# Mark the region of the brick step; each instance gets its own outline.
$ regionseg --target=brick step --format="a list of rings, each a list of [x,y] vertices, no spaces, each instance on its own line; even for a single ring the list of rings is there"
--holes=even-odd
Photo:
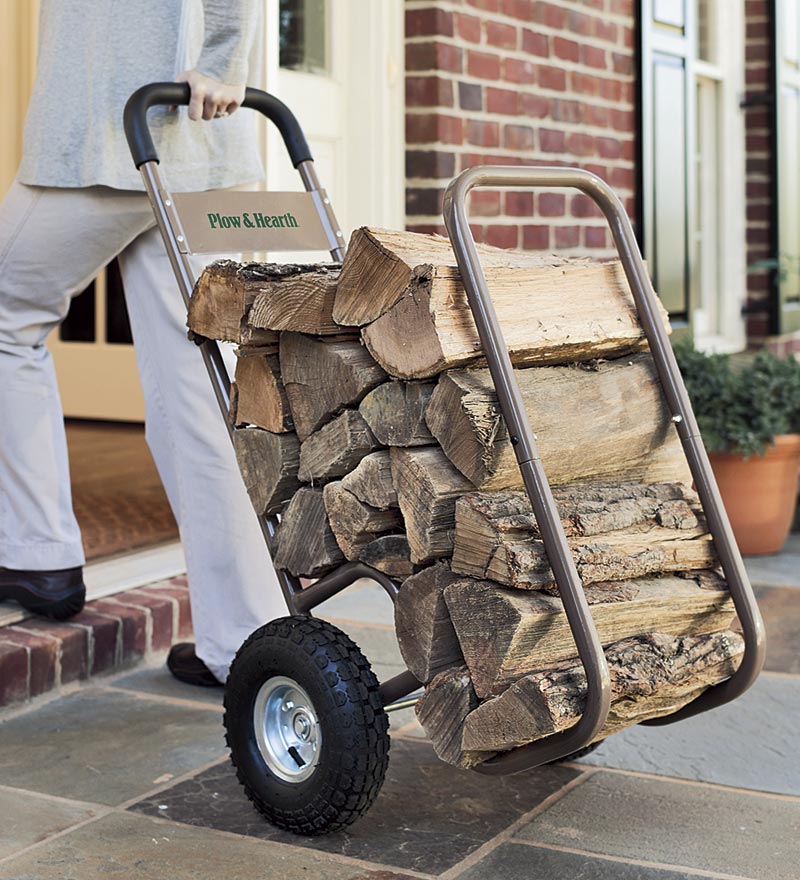
[[[30,617],[12,625],[0,628],[0,707],[22,704],[34,698],[73,682],[129,668],[153,654],[165,652],[175,642],[193,639],[188,586],[185,577],[176,577],[89,602],[80,614],[61,623],[38,617]]]

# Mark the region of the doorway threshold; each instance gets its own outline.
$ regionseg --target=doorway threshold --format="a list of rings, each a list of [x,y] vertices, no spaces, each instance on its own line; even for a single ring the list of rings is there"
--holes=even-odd
[[[186,570],[184,555],[179,540],[160,545],[132,551],[88,562],[84,567],[84,579],[87,590],[86,601],[88,602],[183,574]],[[0,627],[16,624],[32,615],[13,602],[0,602]]]

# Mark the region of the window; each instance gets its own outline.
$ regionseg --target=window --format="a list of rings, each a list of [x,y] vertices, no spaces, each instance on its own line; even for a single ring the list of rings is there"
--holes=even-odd
[[[645,253],[655,284],[674,325],[690,326],[699,345],[716,350],[734,350],[744,345],[744,323],[740,312],[746,295],[745,242],[744,121],[739,103],[743,89],[744,39],[743,4],[719,0],[642,0],[642,135],[642,217]]]

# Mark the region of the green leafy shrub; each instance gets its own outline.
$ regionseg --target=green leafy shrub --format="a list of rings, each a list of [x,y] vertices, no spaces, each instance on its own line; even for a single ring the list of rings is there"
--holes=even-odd
[[[782,359],[763,350],[747,363],[733,363],[728,355],[708,354],[695,350],[689,340],[683,340],[673,347],[708,452],[734,452],[749,457],[755,454],[763,455],[777,434],[800,433],[800,363],[793,357]]]

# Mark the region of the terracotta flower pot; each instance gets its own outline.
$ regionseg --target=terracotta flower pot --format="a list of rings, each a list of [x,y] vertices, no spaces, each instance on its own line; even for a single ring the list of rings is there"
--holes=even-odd
[[[798,477],[800,473],[800,433],[776,436],[774,446],[768,448],[764,456],[753,456],[745,461],[741,455],[730,453],[712,453],[709,457],[740,551],[746,555],[768,554],[780,551],[788,535],[797,501]]]

